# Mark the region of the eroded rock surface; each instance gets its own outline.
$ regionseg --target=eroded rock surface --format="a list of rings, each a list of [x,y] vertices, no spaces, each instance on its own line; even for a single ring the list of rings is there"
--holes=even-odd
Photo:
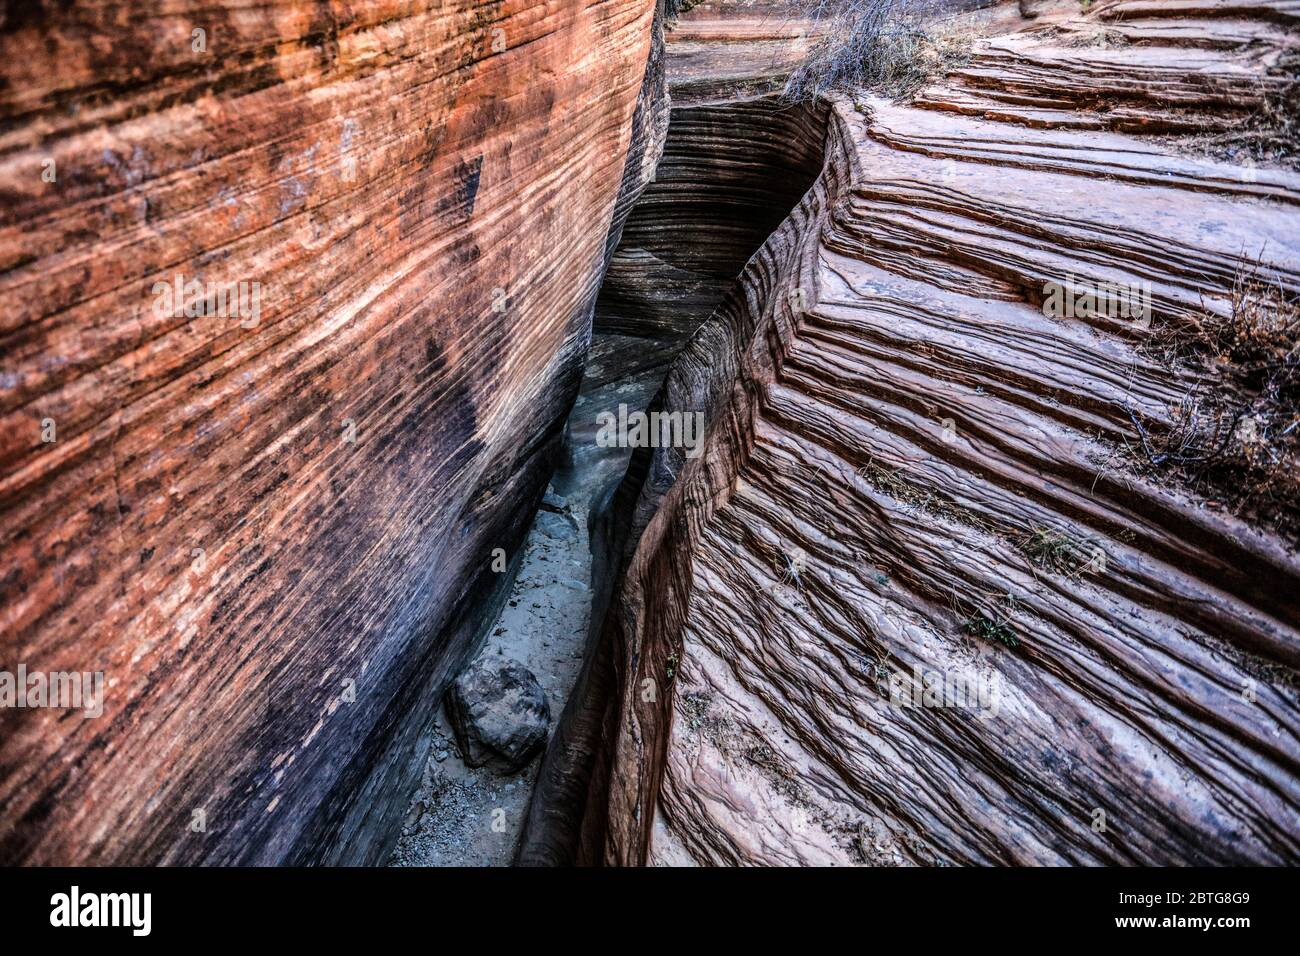
[[[1220,162],[1180,136],[1180,117],[1217,117],[1216,130],[1264,113],[1296,44],[1294,2],[1096,3],[1089,16],[975,44],[972,62],[906,107],[868,97],[834,103],[821,178],[748,265],[724,304],[693,338],[668,376],[666,409],[706,409],[710,434],[701,459],[661,450],[628,475],[633,550],[605,626],[598,672],[609,696],[579,717],[604,739],[582,788],[586,814],[562,842],[582,861],[612,864],[1295,863],[1300,857],[1300,569],[1295,534],[1294,449],[1279,444],[1282,495],[1268,507],[1244,499],[1210,467],[1176,468],[1191,395],[1198,417],[1233,388],[1221,363],[1190,365],[1162,346],[1238,322],[1243,277],[1261,276],[1287,300],[1300,294],[1300,176],[1281,165]],[[1082,279],[1149,291],[1149,311],[1142,317],[1047,309],[1047,288]]]
[[[679,347],[711,315],[747,261],[809,187],[819,173],[825,109],[787,104],[771,96],[755,100],[695,106],[674,106],[664,153],[655,177],[629,217],[598,299],[595,323],[597,331],[640,336]]]
[[[826,24],[813,17],[814,8],[797,0],[750,0],[738,3],[727,0],[714,0],[693,5],[683,14],[668,36],[669,76],[673,105],[681,106],[759,98],[780,91],[791,71],[800,64]]]
[[[623,217],[653,170],[667,116],[652,0],[414,4],[369,0],[339,8],[289,0],[267,4],[38,4],[9,9],[0,39],[5,84],[0,99],[0,552],[0,666],[106,674],[103,717],[35,709],[0,711],[0,860],[6,863],[186,863],[375,862],[386,852],[421,767],[433,708],[504,596],[492,549],[514,555],[552,470],[583,365],[596,291]],[[256,311],[196,316],[159,300],[177,275],[206,284],[257,283]]]

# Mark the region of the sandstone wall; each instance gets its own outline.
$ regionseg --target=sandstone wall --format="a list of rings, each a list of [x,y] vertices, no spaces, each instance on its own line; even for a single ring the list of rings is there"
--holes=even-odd
[[[420,736],[445,684],[472,648],[503,577],[490,571],[494,547],[513,555],[550,472],[589,342],[591,309],[620,217],[652,172],[665,115],[661,74],[646,69],[653,37],[653,0],[321,3],[287,0],[266,4],[130,3],[9,5],[0,28],[0,605],[0,670],[103,671],[108,682],[102,717],[33,709],[0,711],[0,863],[183,863],[374,862],[383,856],[421,760]],[[178,274],[205,283],[258,282],[259,308],[231,318],[171,314],[154,290]]]

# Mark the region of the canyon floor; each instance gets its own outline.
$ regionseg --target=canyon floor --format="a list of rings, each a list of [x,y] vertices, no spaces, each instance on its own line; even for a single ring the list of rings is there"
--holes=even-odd
[[[536,516],[525,543],[525,553],[506,604],[491,630],[479,656],[513,658],[536,675],[550,704],[554,732],[582,663],[590,626],[592,557],[588,523],[593,500],[620,480],[632,449],[596,445],[596,417],[603,411],[616,412],[621,403],[633,410],[644,410],[659,387],[672,352],[655,343],[615,334],[595,336],[582,390],[568,421],[565,462],[555,475],[544,506]],[[540,754],[521,772],[508,772],[492,765],[471,768],[463,759],[444,706],[437,713],[430,752],[419,789],[408,810],[401,836],[388,864],[394,866],[504,866],[512,864],[541,760]]]
[[[585,539],[585,516],[566,505],[560,512],[544,510],[538,514],[526,540],[524,558],[507,604],[480,654],[513,658],[537,676],[555,715],[560,711],[580,667],[590,614],[590,552]],[[482,866],[510,864],[537,770],[538,758],[519,774],[498,770],[491,765],[470,768],[463,759],[444,706],[438,712],[431,751],[419,792],[410,810],[391,864],[400,866],[453,865]]]

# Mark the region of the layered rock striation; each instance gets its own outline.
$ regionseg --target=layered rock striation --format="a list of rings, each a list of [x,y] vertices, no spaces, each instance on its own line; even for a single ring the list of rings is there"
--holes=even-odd
[[[749,258],[780,223],[820,172],[825,108],[785,104],[775,96],[758,99],[673,107],[665,149],[655,178],[631,212],[597,300],[596,331],[638,336],[680,347],[713,312]]]
[[[597,729],[588,774],[574,787],[583,811],[545,847],[583,862],[613,864],[1277,864],[1300,860],[1300,620],[1294,476],[1294,307],[1300,291],[1300,177],[1270,150],[1270,117],[1294,83],[1294,3],[1118,2],[975,44],[969,62],[904,105],[865,95],[834,100],[819,179],[751,259],[722,305],[691,339],[667,378],[663,409],[706,412],[709,436],[699,459],[670,447],[640,456],[624,484],[625,567],[601,633],[587,707],[576,722]]]
[[[104,673],[103,716],[49,708],[0,709],[0,860],[9,864],[374,862],[384,857],[418,773],[433,707],[474,648],[553,466],[585,359],[596,292],[623,218],[653,170],[667,116],[652,0],[550,3],[351,3],[348,12],[287,0],[253,8],[234,4],[32,4],[3,13],[0,148],[0,670]]]

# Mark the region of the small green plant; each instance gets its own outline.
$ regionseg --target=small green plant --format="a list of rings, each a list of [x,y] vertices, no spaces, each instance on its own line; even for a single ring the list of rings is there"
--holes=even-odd
[[[674,679],[679,662],[679,658],[677,654],[670,654],[667,658],[665,673],[666,680],[671,681]]]
[[[703,693],[693,693],[686,695],[683,699],[682,708],[687,718],[690,730],[697,730],[703,725],[711,703],[710,697]]]
[[[869,675],[873,680],[877,693],[882,697],[888,697],[890,693],[890,683],[892,672],[887,662],[881,661],[870,655],[863,655],[863,662]]]
[[[967,619],[963,626],[963,631],[986,640],[996,641],[1012,648],[1018,647],[1019,643],[1012,629],[1006,621],[996,621],[981,612],[977,611]]]
[[[1011,625],[1013,617],[1018,607],[1015,597],[1008,592],[992,604],[988,612],[977,608],[968,616],[962,626],[963,632],[988,641],[995,641],[1011,648],[1019,647],[1019,642]]]

